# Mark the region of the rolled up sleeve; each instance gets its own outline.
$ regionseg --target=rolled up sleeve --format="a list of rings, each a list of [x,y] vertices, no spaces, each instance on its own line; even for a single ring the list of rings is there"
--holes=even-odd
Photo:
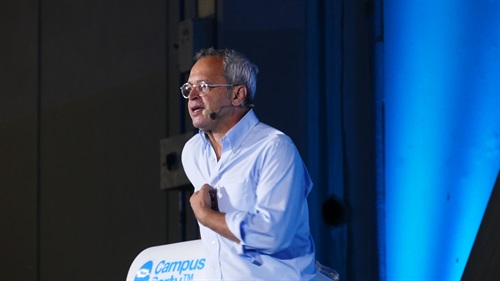
[[[299,227],[304,210],[304,203],[312,185],[308,174],[295,146],[286,139],[280,139],[267,149],[265,156],[261,160],[260,166],[262,167],[256,189],[256,199],[255,212],[234,212],[226,214],[226,223],[231,231],[241,242],[235,245],[237,252],[241,255],[249,255],[253,256],[257,253],[273,254],[289,247]]]

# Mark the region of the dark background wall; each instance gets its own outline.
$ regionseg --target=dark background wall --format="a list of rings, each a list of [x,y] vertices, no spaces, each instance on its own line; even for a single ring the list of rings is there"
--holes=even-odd
[[[179,202],[186,199],[178,192],[160,190],[160,140],[190,130],[178,88],[184,77],[178,71],[179,21],[198,17],[196,1],[97,1],[28,0],[24,1],[0,1],[0,247],[0,280],[63,280],[70,276],[74,280],[123,280],[134,257],[142,250],[150,246],[181,241],[179,226]],[[298,0],[254,1],[208,1],[215,4],[213,46],[235,48],[244,53],[260,67],[255,109],[261,120],[280,129],[292,137],[309,168],[316,185],[310,199],[311,226],[318,251],[318,259],[339,271],[346,280],[376,280],[378,276],[375,200],[374,149],[374,119],[371,47],[372,10],[362,1],[312,1]],[[325,199],[333,194],[344,200],[351,210],[351,221],[346,225],[334,228],[324,223],[320,209]],[[198,238],[194,222],[190,218],[186,239]]]

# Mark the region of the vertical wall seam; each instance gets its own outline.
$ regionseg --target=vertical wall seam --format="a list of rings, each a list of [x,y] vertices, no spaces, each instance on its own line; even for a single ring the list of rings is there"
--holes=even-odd
[[[41,91],[42,84],[41,79],[41,64],[42,62],[41,57],[42,53],[41,49],[42,45],[42,0],[38,0],[38,20],[37,49],[37,98],[37,109],[36,140],[36,280],[41,281],[41,202],[41,195],[42,191],[41,182],[41,118],[42,114],[41,99],[42,98]]]

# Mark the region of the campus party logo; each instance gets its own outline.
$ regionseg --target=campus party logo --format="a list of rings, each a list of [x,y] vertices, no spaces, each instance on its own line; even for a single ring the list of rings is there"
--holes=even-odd
[[[206,259],[204,258],[200,259],[192,260],[186,260],[170,261],[162,260],[154,266],[152,260],[145,263],[136,273],[134,281],[193,281],[195,276],[195,271],[202,270],[205,266]]]
[[[205,265],[205,258],[193,260],[173,261],[171,262],[163,260],[159,262],[155,269],[155,274],[173,273],[177,273],[178,275],[182,275],[184,271],[191,271],[202,270]],[[190,278],[185,278],[188,279]]]
[[[153,266],[153,262],[151,261],[147,261],[137,272],[134,281],[149,281],[151,274]]]

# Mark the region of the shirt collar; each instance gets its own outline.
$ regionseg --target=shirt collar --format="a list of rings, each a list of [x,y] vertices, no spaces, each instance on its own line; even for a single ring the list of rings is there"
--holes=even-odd
[[[245,138],[249,135],[252,128],[259,123],[259,121],[253,109],[251,109],[236,125],[231,128],[223,138],[227,138],[231,150],[234,152],[237,150]],[[200,130],[199,132],[200,136],[205,143],[205,144],[209,144],[209,141],[206,136],[204,131]]]

